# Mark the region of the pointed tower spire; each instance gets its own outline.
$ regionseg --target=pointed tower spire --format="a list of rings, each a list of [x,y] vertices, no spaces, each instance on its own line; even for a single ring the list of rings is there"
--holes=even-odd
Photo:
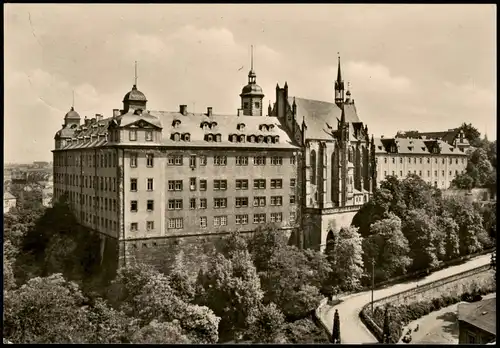
[[[251,45],[251,69],[253,72],[253,45]]]
[[[335,103],[341,108],[344,102],[344,83],[342,79],[341,73],[340,56],[339,54],[338,59],[338,66],[337,79],[335,82]]]

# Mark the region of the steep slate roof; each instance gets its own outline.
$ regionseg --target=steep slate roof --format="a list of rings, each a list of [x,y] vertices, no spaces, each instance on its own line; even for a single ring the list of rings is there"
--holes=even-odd
[[[337,120],[340,120],[342,115],[342,110],[334,103],[309,99],[295,97],[295,101],[297,108],[297,121],[300,125],[303,118],[307,126],[306,137],[312,139],[331,140],[333,139],[332,132],[337,130]],[[349,135],[354,135],[352,123],[355,122],[360,122],[354,104],[345,104],[344,108],[345,116],[345,121],[349,123]],[[289,97],[288,101],[290,105],[293,105],[294,97]]]
[[[162,140],[163,145],[174,146],[187,146],[191,145],[196,146],[223,147],[232,146],[246,148],[297,148],[281,125],[276,117],[260,116],[213,115],[209,116],[203,113],[188,113],[186,116],[178,112],[158,111],[150,111],[151,115],[157,116],[163,125]],[[276,143],[250,143],[246,138],[244,143],[235,142],[231,142],[229,138],[231,134],[241,135],[272,136],[274,137],[279,136],[279,141]],[[172,140],[171,135],[175,133],[190,133],[190,142]],[[205,140],[205,134],[221,134],[221,142],[209,142]],[[217,125],[211,129],[203,129],[202,124],[204,122],[212,123],[216,121]],[[259,130],[259,126],[263,124],[274,126],[272,130]],[[176,128],[173,127],[174,120],[181,120],[180,125]],[[245,125],[244,130],[240,132],[236,127],[242,123]]]
[[[385,149],[390,149],[390,144],[395,144],[397,147],[397,153],[402,154],[428,155],[431,154],[431,147],[432,143],[436,143],[440,148],[440,154],[445,155],[451,155],[466,156],[466,153],[460,149],[440,140],[434,140],[432,141],[420,139],[406,138],[401,138],[374,138],[375,150],[375,154],[385,154],[389,152]]]
[[[458,309],[458,320],[466,322],[474,326],[492,334],[496,336],[496,296],[495,298],[483,300],[475,303],[463,303],[459,304]]]
[[[434,139],[438,139],[451,144],[458,135],[460,131],[459,127],[458,128],[450,129],[446,131],[434,132],[428,132],[410,131],[406,131],[398,132],[397,138],[419,138]],[[466,138],[464,138],[464,144],[467,144],[468,142]]]
[[[193,146],[220,147],[261,148],[277,149],[284,148],[293,149],[298,147],[290,138],[278,121],[277,117],[259,116],[213,115],[209,117],[205,114],[201,113],[183,115],[179,112],[159,111],[150,111],[137,115],[132,112],[127,113],[114,118],[121,126],[127,126],[141,119],[162,128],[162,145],[178,147]],[[108,133],[108,127],[113,118],[106,118],[87,126],[83,125],[75,129],[71,129],[72,138],[84,138],[77,142],[67,143],[61,150],[100,147],[108,144],[106,138],[94,136]],[[229,138],[231,134],[256,135],[279,137],[277,143],[250,143],[246,138],[244,143],[231,142]],[[190,133],[190,141],[174,141],[170,136],[175,133]],[[221,134],[221,142],[205,141],[205,134]],[[217,125],[213,128],[205,130],[201,125],[205,121],[211,123],[216,121]],[[272,130],[258,130],[261,124],[274,126]],[[174,129],[173,120],[181,120],[180,126]],[[241,123],[245,124],[244,131],[239,131],[236,126]],[[136,145],[143,145],[138,141]]]

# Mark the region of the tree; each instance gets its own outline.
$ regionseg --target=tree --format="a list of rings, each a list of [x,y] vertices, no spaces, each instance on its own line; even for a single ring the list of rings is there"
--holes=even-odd
[[[238,251],[231,254],[229,259],[221,254],[217,254],[209,263],[207,270],[201,270],[197,282],[202,291],[197,297],[197,302],[207,306],[212,309],[217,316],[221,317],[221,322],[219,328],[220,337],[226,338],[245,332],[247,328],[247,319],[252,309],[259,306],[263,297],[263,293],[258,275],[249,253],[245,251]]]
[[[176,295],[184,301],[189,302],[193,301],[195,297],[195,285],[196,279],[192,279],[185,265],[185,256],[182,250],[178,252],[175,258],[174,263],[170,272],[168,275],[168,281],[170,285],[174,291]]]
[[[416,271],[435,267],[438,261],[435,243],[437,236],[437,228],[434,222],[435,220],[428,215],[423,209],[416,209],[406,212],[402,230],[409,243],[411,251],[410,256],[413,261],[412,268]]]
[[[175,320],[171,322],[159,322],[156,320],[152,320],[149,324],[141,328],[133,334],[131,341],[136,344],[188,344],[192,342],[184,335],[183,330],[178,320]]]
[[[388,306],[386,306],[384,314],[383,333],[383,343],[388,344],[392,343],[391,342],[391,335],[389,323],[389,317]]]
[[[398,178],[394,176],[387,176],[380,184],[380,188],[388,190],[391,194],[392,198],[390,205],[389,211],[394,213],[397,216],[401,216],[407,208],[404,193],[405,195],[404,188],[402,181],[401,183]]]
[[[474,186],[474,179],[467,173],[460,173],[453,179],[451,183],[451,187],[462,189],[471,190]]]
[[[480,132],[470,123],[468,124],[464,123],[458,128],[464,132],[464,134],[465,138],[470,142],[468,143],[475,147],[480,146],[481,140],[480,136]]]
[[[252,255],[256,269],[259,272],[265,271],[268,267],[268,263],[275,251],[280,248],[287,246],[287,240],[282,231],[276,229],[271,226],[265,226],[265,227],[257,229],[254,233],[248,244],[248,249]]]
[[[352,225],[359,228],[359,232],[364,239],[372,233],[370,228],[371,224],[384,218],[389,212],[391,208],[393,197],[389,189],[379,188],[374,193],[372,199],[363,205],[353,218]]]
[[[232,232],[227,236],[223,237],[220,241],[218,246],[218,250],[223,253],[223,256],[230,257],[231,253],[239,251],[248,251],[248,244],[246,240],[240,233],[236,231],[237,232]]]
[[[16,286],[16,280],[14,275],[13,264],[14,264],[16,255],[18,251],[12,244],[9,240],[5,240],[3,244],[3,279],[4,291],[14,289]]]
[[[270,303],[267,305],[263,305],[255,308],[250,311],[250,314],[247,319],[249,328],[247,333],[247,337],[252,340],[253,343],[285,343],[284,334],[283,329],[284,331],[285,320],[284,315],[274,303]]]
[[[391,277],[400,275],[405,273],[408,267],[411,263],[411,259],[408,256],[410,249],[406,238],[401,231],[401,219],[393,214],[389,214],[387,218],[374,223],[371,228],[373,234],[363,241],[364,259],[364,265],[371,265],[371,259],[375,260],[375,277],[380,280],[385,280]],[[371,268],[366,271],[371,273]]]
[[[330,253],[331,266],[333,271],[331,277],[336,280],[336,285],[340,287],[343,290],[357,290],[360,286],[360,281],[363,274],[363,258],[362,237],[360,236],[356,227],[351,226],[343,228],[338,232],[334,232],[335,239],[336,241],[334,249]]]
[[[311,343],[326,344],[330,343],[331,339],[330,335],[327,336],[322,328],[318,327],[310,318],[305,318],[292,322],[286,323],[284,330],[287,342],[293,344],[300,344]]]
[[[486,185],[493,170],[491,162],[489,158],[486,150],[482,148],[477,148],[471,152],[468,161],[466,171],[474,180],[474,187],[483,187]]]
[[[454,259],[460,255],[459,227],[455,221],[451,217],[447,216],[436,216],[437,234],[436,248],[438,255],[441,260],[449,260]]]
[[[333,324],[332,335],[332,343],[336,344],[340,344],[341,343],[340,326],[340,322],[338,310],[336,309],[335,311]]]
[[[80,343],[87,343],[87,314],[84,306],[85,298],[76,284],[65,280],[60,273],[46,278],[35,278],[31,279],[19,289],[5,292],[4,303],[4,319],[3,336],[16,343],[59,343],[63,342]]]
[[[439,207],[440,191],[436,189],[427,183],[419,176],[415,174],[409,174],[401,183],[401,189],[404,198],[406,209],[405,213],[409,210],[422,209],[431,215],[435,214]],[[401,218],[403,218],[403,215],[399,215],[395,214]]]

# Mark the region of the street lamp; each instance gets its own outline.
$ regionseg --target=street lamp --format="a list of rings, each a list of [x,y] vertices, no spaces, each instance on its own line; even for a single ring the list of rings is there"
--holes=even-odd
[[[373,306],[374,300],[374,258],[372,258],[372,283],[371,300],[371,305],[372,317],[374,314],[374,310]]]

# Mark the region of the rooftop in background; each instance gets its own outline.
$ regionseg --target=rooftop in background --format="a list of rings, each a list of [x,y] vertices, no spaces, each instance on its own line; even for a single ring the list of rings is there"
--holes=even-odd
[[[491,334],[496,335],[496,296],[495,298],[484,300],[474,303],[465,303],[459,304],[458,309],[458,320],[465,322]]]
[[[455,128],[453,129],[448,129],[447,131],[431,132],[420,132],[416,130],[404,131],[398,131],[395,137],[400,138],[425,139],[432,139],[441,140],[451,145],[454,145],[455,140],[460,137],[460,133],[462,133],[462,137],[463,141],[458,145],[468,146],[469,144],[468,140],[463,136],[463,132],[460,131],[460,128]]]
[[[448,143],[441,140],[436,140],[409,138],[382,138],[374,138],[375,148],[375,154],[393,153],[406,154],[426,155],[433,154],[450,155],[465,156],[467,155],[463,148],[459,148],[451,145]]]

